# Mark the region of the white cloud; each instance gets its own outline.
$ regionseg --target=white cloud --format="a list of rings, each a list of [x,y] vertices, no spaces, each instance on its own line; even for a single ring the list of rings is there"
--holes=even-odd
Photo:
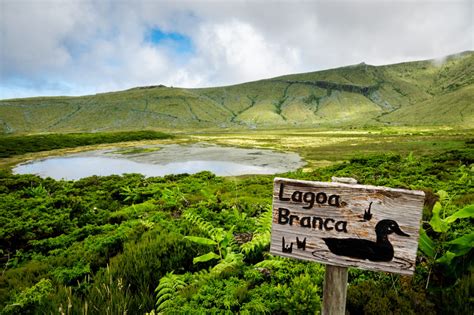
[[[291,73],[312,71],[362,62],[373,64],[384,64],[419,59],[433,58],[474,48],[473,1],[319,1],[315,2],[299,1],[231,1],[227,2],[187,1],[170,2],[134,1],[68,1],[0,0],[0,98],[53,94],[67,94],[72,95],[122,89],[140,85],[163,84],[176,86],[195,87],[232,84]],[[166,32],[178,32],[191,39],[195,49],[184,56],[165,44],[153,45],[143,39],[150,28],[159,28]]]
[[[70,56],[66,49],[62,46],[62,42],[68,32],[72,28],[74,19],[73,20],[74,5],[62,6],[56,6],[46,9],[41,2],[9,1],[2,1],[0,5],[1,17],[0,27],[1,27],[0,39],[1,47],[1,65],[2,75],[28,75],[46,69],[58,69],[67,64],[70,60]]]
[[[261,79],[288,73],[295,69],[299,62],[299,54],[297,49],[290,47],[283,47],[277,43],[270,42],[260,33],[249,24],[234,20],[219,24],[206,24],[202,26],[196,39],[197,47],[197,55],[191,66],[191,70],[204,71],[208,67],[206,84],[219,85]]]

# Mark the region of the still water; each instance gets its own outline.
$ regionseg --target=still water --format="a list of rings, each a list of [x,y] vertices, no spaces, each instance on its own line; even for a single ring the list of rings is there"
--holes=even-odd
[[[285,171],[285,170],[269,166],[259,166],[227,161],[223,161],[215,160],[211,161],[201,160],[193,160],[178,162],[174,162],[163,164],[157,164],[133,161],[125,158],[114,158],[98,156],[85,157],[82,156],[78,157],[63,157],[51,158],[18,165],[13,171],[18,174],[36,174],[42,177],[50,177],[56,179],[74,180],[94,175],[104,176],[113,174],[138,173],[148,176],[162,176],[170,174],[188,173],[191,174],[206,170],[220,176],[230,176],[248,174],[272,174]]]
[[[148,176],[162,176],[172,174],[188,173],[190,174],[202,171],[209,171],[219,176],[234,176],[248,174],[274,174],[287,172],[302,167],[305,163],[298,154],[289,152],[281,152],[265,149],[229,147],[206,143],[185,144],[187,145],[173,144],[149,145],[123,148],[122,147],[81,152],[59,157],[52,157],[21,164],[12,170],[18,174],[36,174],[42,177],[51,177],[55,179],[74,180],[94,175],[105,176],[115,174],[138,173]]]

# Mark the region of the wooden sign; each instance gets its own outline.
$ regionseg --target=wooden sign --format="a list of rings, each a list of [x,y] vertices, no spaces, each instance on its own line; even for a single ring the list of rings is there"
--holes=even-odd
[[[351,267],[404,274],[413,274],[418,244],[419,229],[425,192],[363,185],[294,180],[275,177],[273,195],[273,217],[271,243],[271,254],[313,261],[338,266]]]

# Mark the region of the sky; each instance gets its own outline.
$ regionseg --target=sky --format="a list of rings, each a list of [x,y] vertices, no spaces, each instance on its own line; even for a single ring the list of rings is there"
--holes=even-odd
[[[160,85],[191,88],[230,85],[288,74],[316,71],[364,62],[368,64],[378,65],[437,58],[474,49],[474,1],[468,0],[407,0],[391,1],[385,0],[287,1],[199,1],[146,1],[118,0],[114,1],[0,0],[0,99],[51,95],[81,95],[120,90],[138,86]]]

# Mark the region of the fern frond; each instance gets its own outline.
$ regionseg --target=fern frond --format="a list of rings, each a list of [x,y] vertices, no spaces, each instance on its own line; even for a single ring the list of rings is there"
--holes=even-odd
[[[284,261],[282,260],[278,260],[266,259],[254,265],[254,266],[258,268],[277,269],[281,267],[284,263]]]
[[[225,272],[227,272],[238,269],[243,263],[243,255],[239,253],[229,252],[226,257],[213,267],[212,268],[210,272],[211,277],[218,277],[224,273]]]
[[[252,252],[258,249],[264,248],[270,244],[271,237],[271,233],[272,232],[268,231],[267,232],[255,234],[252,239],[252,240],[248,242],[241,245],[241,252],[242,252],[247,255]]]
[[[220,277],[224,272],[230,272],[239,268],[243,265],[243,255],[239,253],[229,252],[226,256],[226,258],[219,261],[220,262],[208,270],[204,269],[198,271],[193,274],[193,285],[198,286],[212,279]]]
[[[254,299],[244,305],[240,313],[243,314],[271,314],[271,310],[259,299]]]
[[[165,294],[161,295],[159,299],[157,300],[156,305],[157,305],[161,306],[158,308],[163,307],[163,303],[168,300],[171,300],[172,298],[172,294],[170,293]]]
[[[165,301],[157,307],[157,311],[158,311],[160,315],[168,309],[170,309],[173,304],[172,300],[167,300]]]
[[[183,217],[189,222],[198,227],[200,231],[204,233],[208,236],[214,239],[218,239],[222,234],[222,230],[223,229],[214,227],[213,225],[202,218],[197,214],[190,210],[188,210],[183,213]]]
[[[260,215],[256,220],[257,227],[256,232],[258,233],[262,233],[267,231],[271,231],[272,223],[272,212],[273,210],[271,205],[268,205],[265,211],[260,214]]]
[[[254,265],[254,267],[259,268],[275,269],[279,268],[289,261],[291,259],[284,257],[278,256],[274,256],[268,253],[266,254],[265,255],[265,260],[262,261]]]
[[[163,287],[157,292],[157,296],[161,296],[160,297],[166,294],[175,292],[174,288],[170,287]]]
[[[172,305],[172,300],[176,297],[177,293],[185,287],[186,283],[182,280],[182,276],[173,274],[171,271],[161,278],[159,284],[155,290],[157,292],[156,299],[157,299],[156,304],[156,308],[158,312],[164,311]]]
[[[270,244],[271,237],[272,215],[272,208],[269,206],[256,220],[257,228],[251,240],[241,245],[241,252],[248,255],[250,253],[258,249],[266,247]]]
[[[207,269],[204,269],[197,271],[194,273],[193,272],[193,277],[201,278],[205,278],[209,273],[209,270]]]
[[[212,278],[212,276],[209,271],[210,270],[205,269],[203,269],[193,273],[193,281],[192,279],[193,284],[191,285],[197,286],[201,284],[206,282]]]

